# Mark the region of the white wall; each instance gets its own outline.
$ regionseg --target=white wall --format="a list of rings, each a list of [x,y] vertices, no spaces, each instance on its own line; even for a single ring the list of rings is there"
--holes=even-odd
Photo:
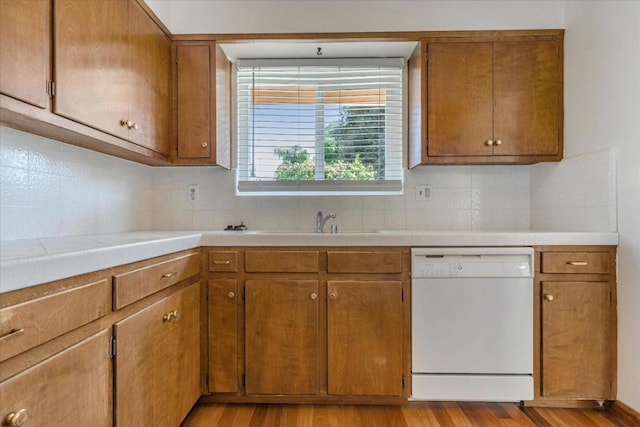
[[[562,1],[527,0],[513,1],[491,0],[468,1],[462,0],[258,0],[146,0],[147,4],[154,10],[173,33],[245,33],[391,31],[434,30],[563,28],[564,5]]]
[[[565,78],[565,152],[570,161],[559,163],[558,168],[582,158],[590,158],[602,150],[615,153],[617,166],[617,225],[620,239],[618,257],[618,399],[640,412],[640,196],[640,1],[590,1],[586,2],[566,1]],[[583,173],[570,178],[575,182],[582,179]],[[532,182],[537,181],[537,170],[533,170]],[[590,176],[591,172],[585,168],[584,175]],[[548,197],[555,197],[552,191]]]
[[[7,240],[127,231],[151,228],[152,186],[152,168],[0,126],[0,240]]]

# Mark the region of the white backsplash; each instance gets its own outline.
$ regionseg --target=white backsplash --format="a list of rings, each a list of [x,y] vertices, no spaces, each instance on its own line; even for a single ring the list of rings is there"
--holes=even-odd
[[[529,166],[429,166],[406,171],[405,194],[400,196],[348,196],[258,197],[236,196],[234,190],[234,172],[216,168],[157,168],[153,170],[154,182],[154,229],[222,229],[227,225],[243,221],[252,229],[313,231],[316,212],[335,213],[338,217],[330,222],[343,231],[363,231],[381,229],[414,229],[449,230],[530,229],[530,197]],[[417,201],[415,197],[415,185],[428,184],[432,186],[432,195],[429,201]],[[200,200],[188,202],[186,187],[191,184],[200,185]]]
[[[236,196],[234,190],[234,172],[212,167],[182,167],[152,168],[0,126],[0,240],[9,240],[156,229],[161,230],[218,230],[243,221],[252,229],[313,231],[316,212],[335,213],[338,217],[330,222],[338,225],[340,231],[362,231],[383,229],[474,230],[522,230],[535,229],[573,231],[616,231],[615,174],[614,153],[610,150],[575,157],[556,163],[521,166],[424,166],[405,172],[405,194],[400,196],[254,197]],[[417,201],[415,195],[415,185],[431,184],[431,200]],[[186,196],[189,184],[199,184],[199,200],[191,203]]]
[[[149,229],[152,225],[152,190],[153,184],[151,168],[59,142],[0,126],[0,240],[7,240],[128,231]]]
[[[599,231],[604,232],[617,231],[616,174],[616,159],[614,148],[563,159],[560,163],[542,163],[531,166],[531,225],[533,229],[556,231]]]

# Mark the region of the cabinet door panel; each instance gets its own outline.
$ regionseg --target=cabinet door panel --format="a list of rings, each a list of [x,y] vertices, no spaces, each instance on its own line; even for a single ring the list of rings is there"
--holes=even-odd
[[[13,0],[11,1],[0,1],[0,58],[0,92],[42,108],[46,108],[47,96],[46,86],[49,75],[49,65],[50,17],[51,9],[49,0]]]
[[[173,427],[179,424],[200,395],[200,385],[199,366],[200,360],[199,331],[199,285],[195,284],[179,293],[164,299],[114,325],[117,347],[115,366],[115,384],[116,426],[134,426]],[[165,315],[176,310],[178,316],[167,322]]]
[[[209,342],[209,392],[236,392],[238,388],[237,373],[238,356],[237,339],[237,287],[236,280],[231,279],[209,280],[208,296]]]
[[[131,2],[129,9],[129,29],[131,80],[129,84],[131,89],[129,100],[129,119],[138,125],[137,129],[132,130],[129,135],[130,141],[146,147],[165,155],[169,155],[169,93],[171,44],[163,32],[142,9],[136,2]]]
[[[211,126],[215,123],[215,119],[211,104],[212,79],[212,67],[214,51],[210,45],[181,45],[177,47],[177,70],[178,79],[177,83],[178,115],[178,145],[177,152],[179,158],[209,158],[215,141],[211,141]]]
[[[245,286],[245,369],[247,394],[278,394],[311,395],[318,393],[318,280],[248,280]]]
[[[54,68],[56,87],[53,110],[55,113],[125,139],[128,138],[128,128],[120,124],[121,120],[128,120],[129,84],[129,73],[128,1],[124,0],[105,1],[101,0],[60,0],[55,2],[54,17],[54,41],[55,45]]]
[[[610,382],[612,378],[611,346],[616,344],[611,342],[611,307],[610,284],[606,282],[542,282],[542,396],[547,397],[606,399],[611,398]]]
[[[494,155],[555,155],[559,149],[561,106],[561,68],[558,41],[518,41],[516,42],[498,42],[494,44],[494,95],[495,99],[494,138],[501,140],[502,144],[494,147]]]
[[[103,427],[111,426],[111,377],[109,344],[110,340],[110,330],[104,330],[65,350],[0,384],[0,419],[4,422],[9,413],[25,409],[28,417],[25,426],[56,426],[75,425]]]
[[[428,156],[492,155],[492,147],[484,144],[492,139],[493,131],[492,122],[493,110],[492,99],[493,95],[492,80],[492,43],[429,43],[428,48]]]
[[[328,331],[328,393],[336,395],[377,395],[400,396],[402,392],[402,376],[403,372],[402,353],[402,283],[398,281],[328,281],[327,327]]]

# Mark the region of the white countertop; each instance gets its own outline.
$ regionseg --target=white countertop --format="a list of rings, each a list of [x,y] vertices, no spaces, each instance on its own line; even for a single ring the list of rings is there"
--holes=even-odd
[[[387,231],[328,234],[318,234],[311,232],[253,231],[244,232],[208,231],[152,231],[7,241],[0,242],[0,293],[61,279],[201,246],[430,246],[522,246],[545,245],[618,245],[618,233],[588,232],[549,232],[528,230],[524,231],[449,231],[391,230]]]

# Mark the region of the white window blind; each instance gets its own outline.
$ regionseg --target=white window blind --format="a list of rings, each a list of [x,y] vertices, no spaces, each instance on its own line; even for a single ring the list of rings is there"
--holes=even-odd
[[[285,194],[305,192],[330,194],[399,192],[402,188],[403,80],[403,59],[351,60],[291,60],[269,61],[247,60],[238,62],[237,79],[238,170],[237,189],[239,194],[254,193]]]

